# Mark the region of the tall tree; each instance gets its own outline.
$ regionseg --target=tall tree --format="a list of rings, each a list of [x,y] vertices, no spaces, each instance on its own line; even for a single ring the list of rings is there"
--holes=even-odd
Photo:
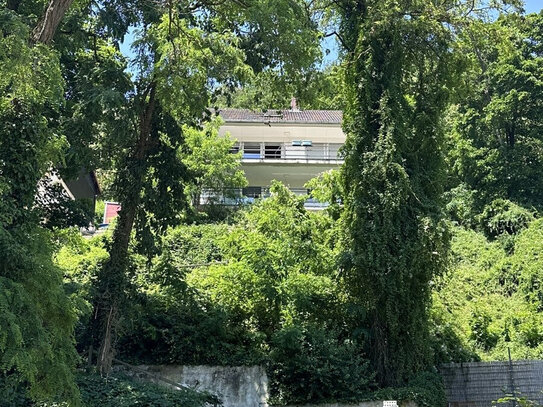
[[[351,292],[368,306],[369,332],[368,350],[380,385],[400,385],[414,373],[427,367],[430,360],[428,341],[427,313],[432,277],[441,272],[447,249],[447,231],[441,219],[439,199],[442,191],[443,159],[442,113],[447,105],[453,59],[450,46],[451,36],[441,17],[446,10],[432,1],[385,1],[360,0],[341,3],[341,35],[347,50],[345,87],[347,94],[344,128],[347,135],[343,173],[345,196],[346,252],[344,264],[344,277]]]
[[[449,101],[450,90],[458,79],[458,69],[465,65],[455,49],[453,39],[475,21],[492,16],[486,11],[500,12],[511,6],[521,6],[516,0],[510,2],[397,0],[384,1],[358,0],[336,2],[341,24],[339,37],[347,52],[345,83],[347,106],[343,125],[347,135],[343,173],[345,196],[346,251],[344,266],[345,280],[355,296],[365,303],[369,310],[370,329],[368,350],[381,385],[403,384],[409,376],[428,366],[431,357],[428,341],[427,313],[432,279],[443,270],[448,244],[448,232],[441,218],[440,197],[443,189],[444,157],[443,117]]]
[[[35,400],[61,399],[78,405],[79,397],[73,378],[76,355],[73,343],[73,330],[75,319],[73,307],[63,289],[61,272],[52,262],[52,249],[50,233],[41,227],[42,215],[35,203],[39,181],[53,165],[61,161],[66,141],[59,131],[58,119],[63,101],[63,83],[57,54],[38,39],[34,45],[30,44],[31,33],[25,18],[14,12],[18,5],[10,1],[11,8],[0,10],[0,235],[0,251],[2,258],[0,269],[0,388],[3,402],[11,405],[18,390],[22,389]]]
[[[257,60],[266,64],[292,69],[301,61],[310,61],[315,54],[315,36],[309,14],[301,1],[267,0],[243,2],[213,2],[188,3],[166,2],[162,3],[134,2],[141,12],[127,15],[138,17],[132,24],[139,27],[135,44],[136,53],[134,89],[128,101],[130,107],[123,117],[129,132],[122,149],[123,153],[116,164],[115,193],[122,205],[113,236],[109,259],[99,276],[95,304],[96,318],[93,331],[99,350],[98,364],[101,372],[108,373],[114,353],[114,341],[128,287],[129,245],[134,227],[139,248],[149,250],[152,246],[153,237],[162,233],[167,226],[180,222],[186,205],[185,186],[191,175],[176,152],[183,147],[183,124],[198,126],[207,114],[206,110],[212,101],[212,94],[221,84],[231,87],[251,74],[251,69],[245,62],[246,54],[242,40],[252,40],[252,49],[261,49]],[[306,50],[295,58],[288,58],[288,52],[294,45]]]
[[[543,16],[533,14],[526,16],[514,15],[504,16],[492,24],[479,24],[462,36],[459,45],[471,61],[470,68],[465,74],[465,81],[468,86],[456,108],[451,110],[451,130],[449,158],[453,183],[452,188],[462,182],[474,191],[476,212],[480,212],[485,205],[496,199],[508,199],[524,205],[542,209],[543,193],[543,170],[540,164],[543,159],[543,122],[541,116],[543,89]]]

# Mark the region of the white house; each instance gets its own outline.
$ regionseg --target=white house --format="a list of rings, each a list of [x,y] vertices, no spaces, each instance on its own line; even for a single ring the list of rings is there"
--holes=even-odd
[[[307,193],[304,184],[309,180],[328,170],[336,168],[344,162],[338,150],[345,143],[345,135],[341,129],[342,112],[335,110],[297,110],[294,102],[291,110],[270,110],[263,112],[258,112],[247,109],[220,109],[218,113],[225,122],[219,131],[222,136],[229,133],[231,138],[237,140],[233,152],[242,151],[242,166],[249,183],[248,187],[243,189],[243,196],[250,198],[258,198],[266,196],[268,188],[272,180],[281,181],[296,193],[303,194]]]

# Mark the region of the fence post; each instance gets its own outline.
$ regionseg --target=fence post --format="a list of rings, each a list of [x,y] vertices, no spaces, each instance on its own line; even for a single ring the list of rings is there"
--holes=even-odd
[[[513,400],[513,407],[516,407],[517,403],[516,396],[516,392],[514,383],[513,370],[513,366],[511,356],[510,347],[508,347],[509,370],[510,380],[511,389]]]

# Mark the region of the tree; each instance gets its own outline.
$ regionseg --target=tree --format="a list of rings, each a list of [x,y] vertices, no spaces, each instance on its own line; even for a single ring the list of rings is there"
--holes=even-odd
[[[139,248],[152,253],[154,236],[159,235],[169,226],[180,222],[187,204],[185,187],[191,176],[186,166],[179,158],[178,151],[183,145],[183,124],[198,126],[204,117],[214,89],[220,84],[233,86],[250,74],[250,67],[244,63],[245,56],[242,40],[252,40],[252,49],[263,47],[269,54],[264,60],[267,66],[282,66],[290,70],[300,62],[310,61],[316,53],[312,44],[316,36],[312,34],[310,16],[301,2],[277,0],[254,1],[246,2],[204,2],[196,4],[174,3],[157,4],[150,7],[146,2],[134,4],[141,11],[137,14],[123,8],[121,13],[137,17],[133,24],[140,28],[134,44],[137,52],[134,90],[128,101],[130,107],[123,118],[129,133],[123,146],[123,154],[116,163],[116,175],[114,193],[122,205],[110,250],[110,257],[98,278],[95,303],[96,319],[93,331],[99,347],[98,364],[101,372],[108,373],[114,353],[114,341],[128,284],[129,256],[129,243],[135,226]],[[297,54],[296,59],[288,57],[288,50],[302,45],[307,52]],[[270,25],[276,28],[272,33],[266,30]]]
[[[54,164],[60,162],[66,142],[60,133],[56,121],[63,101],[63,83],[57,54],[39,40],[33,45],[29,44],[30,30],[22,17],[8,8],[0,11],[0,245],[2,256],[0,268],[0,382],[3,403],[11,403],[18,390],[22,388],[35,400],[66,400],[78,405],[79,395],[73,380],[73,370],[77,356],[73,344],[74,309],[62,287],[62,274],[52,261],[51,234],[40,226],[41,214],[35,204],[38,182]]]
[[[44,14],[32,32],[32,40],[37,43],[49,44],[52,40],[57,28],[73,1],[74,0],[50,0]]]
[[[347,139],[344,149],[345,159],[342,176],[345,199],[346,251],[343,262],[343,275],[349,290],[368,307],[370,327],[368,349],[379,385],[398,385],[406,382],[410,376],[428,366],[431,358],[428,343],[427,313],[432,279],[442,271],[447,249],[447,229],[442,221],[439,200],[442,189],[443,163],[442,147],[443,141],[442,116],[448,101],[448,88],[451,84],[451,67],[454,63],[451,53],[451,34],[440,17],[446,10],[426,1],[360,1],[340,3],[341,35],[347,49],[345,82],[347,105],[344,122]]]
[[[431,357],[428,340],[428,310],[432,280],[443,270],[448,244],[448,232],[442,220],[440,198],[443,188],[444,113],[450,99],[450,91],[458,82],[460,71],[466,63],[455,49],[453,41],[458,34],[466,32],[480,17],[489,18],[489,12],[501,12],[511,6],[520,6],[519,2],[467,2],[386,1],[359,0],[339,2],[337,10],[341,21],[340,39],[347,52],[345,82],[347,105],[344,122],[347,137],[343,175],[345,195],[346,252],[344,262],[344,278],[354,294],[365,302],[370,310],[370,353],[379,383],[385,385],[404,383],[410,375],[428,366]]]
[[[323,70],[315,66],[305,72],[295,75],[285,74],[275,71],[264,71],[255,75],[250,82],[236,89],[232,94],[228,93],[219,98],[218,104],[229,107],[253,109],[257,108],[264,109],[279,109],[288,108],[292,97],[296,97],[299,108],[306,110],[311,109],[333,109],[342,110],[344,105],[343,94],[341,87],[343,71],[341,65],[331,65]]]
[[[543,16],[534,14],[526,16],[514,15],[504,16],[492,24],[478,24],[460,38],[458,47],[467,54],[470,62],[464,76],[467,88],[461,95],[461,100],[451,111],[450,117],[451,129],[449,156],[453,188],[462,182],[474,191],[476,211],[479,212],[494,199],[508,199],[523,205],[540,208],[543,197],[542,173],[540,163],[543,158],[542,120],[540,115],[543,84],[540,78],[543,73],[543,56],[542,52],[543,36]]]
[[[188,151],[182,154],[182,159],[193,175],[191,185],[188,186],[188,194],[192,199],[193,206],[199,206],[201,194],[205,188],[211,197],[209,204],[213,204],[213,197],[232,197],[232,190],[247,186],[247,181],[243,172],[240,167],[241,163],[241,153],[234,154],[230,152],[236,141],[229,138],[228,134],[223,137],[219,136],[219,128],[223,122],[220,116],[205,124],[203,131],[185,126],[183,130]]]

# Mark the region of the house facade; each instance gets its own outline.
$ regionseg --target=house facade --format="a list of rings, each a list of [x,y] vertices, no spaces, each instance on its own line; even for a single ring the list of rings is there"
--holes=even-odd
[[[216,113],[220,115],[224,122],[219,131],[219,135],[224,136],[228,135],[237,141],[232,150],[233,153],[242,152],[242,165],[249,185],[241,190],[218,196],[216,191],[203,192],[200,198],[200,204],[204,205],[210,202],[235,205],[249,203],[269,195],[269,187],[273,180],[281,181],[296,194],[305,195],[309,192],[305,186],[308,181],[329,170],[338,168],[344,162],[339,150],[345,141],[345,135],[342,130],[342,112],[337,110],[298,110],[294,100],[290,110],[269,110],[265,112],[259,112],[248,109],[221,108]],[[107,202],[104,223],[108,223],[117,215],[120,205],[114,202]],[[323,209],[324,204],[308,199],[305,205],[307,209]]]
[[[342,112],[335,110],[297,110],[294,102],[291,110],[269,110],[265,112],[257,112],[247,109],[220,109],[218,113],[224,122],[219,131],[221,135],[229,134],[231,138],[237,140],[232,152],[242,152],[242,166],[248,181],[249,186],[243,189],[242,195],[250,200],[266,196],[268,187],[273,180],[281,181],[296,193],[305,195],[308,191],[304,187],[306,182],[324,172],[338,167],[344,162],[339,151],[346,139],[341,127]],[[307,206],[312,206],[309,200]]]

